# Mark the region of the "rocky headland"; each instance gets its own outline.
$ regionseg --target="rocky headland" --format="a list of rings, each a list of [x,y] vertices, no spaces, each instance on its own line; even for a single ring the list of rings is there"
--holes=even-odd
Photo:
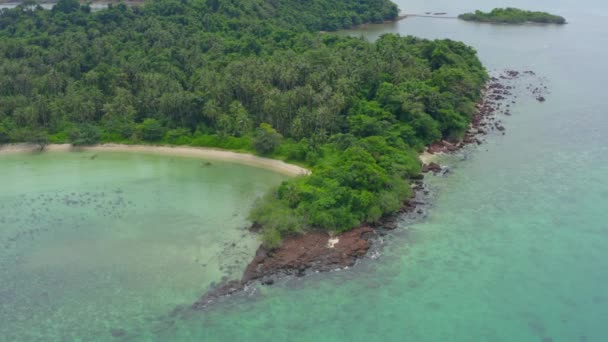
[[[232,280],[221,283],[206,293],[191,306],[195,309],[204,309],[220,298],[240,292],[257,282],[266,286],[274,284],[277,279],[290,276],[301,277],[311,273],[332,271],[354,266],[358,260],[367,256],[374,243],[389,230],[397,228],[397,220],[401,215],[424,216],[429,190],[422,180],[424,176],[420,175],[413,182],[414,196],[406,202],[398,213],[385,218],[376,225],[363,225],[353,230],[332,236],[325,232],[313,232],[286,238],[279,248],[272,250],[260,246],[253,259],[246,268],[240,280]],[[523,71],[507,70],[491,77],[483,93],[482,99],[477,105],[477,110],[466,133],[460,141],[441,141],[428,146],[423,156],[422,173],[448,174],[449,169],[434,161],[433,155],[458,152],[468,145],[478,145],[483,143],[483,137],[491,133],[498,134],[506,134],[500,116],[511,116],[511,106],[516,103],[515,85],[522,82],[513,82],[527,76],[530,83],[526,87],[526,91],[539,102],[545,102],[547,87],[540,78],[530,79],[536,75],[533,71]],[[260,228],[254,225],[250,230],[255,231]]]

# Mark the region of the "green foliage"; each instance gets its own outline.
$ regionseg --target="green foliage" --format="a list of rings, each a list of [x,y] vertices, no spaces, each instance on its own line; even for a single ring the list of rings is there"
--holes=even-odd
[[[24,141],[34,144],[39,145],[40,149],[44,149],[45,146],[49,144],[49,137],[47,132],[45,131],[32,131]]]
[[[53,12],[71,13],[76,11],[80,8],[80,4],[78,0],[59,0],[53,7]]]
[[[533,11],[529,11],[513,8],[495,8],[490,12],[486,13],[478,10],[473,13],[467,13],[459,15],[459,18],[464,20],[471,21],[497,23],[518,24],[530,22],[537,23],[567,24],[565,18],[560,16],[550,14],[545,12]]]
[[[267,249],[272,249],[276,248],[280,246],[282,242],[282,238],[281,233],[279,230],[270,228],[265,228],[262,233],[262,239],[264,247],[269,248]]]
[[[69,142],[69,134],[66,132],[61,132],[50,135],[49,136],[49,142],[53,144],[64,144]]]
[[[266,247],[271,248],[277,247],[281,240],[281,236],[302,232],[304,228],[304,219],[298,215],[293,215],[293,210],[289,208],[286,202],[279,199],[275,191],[271,191],[262,198],[258,199],[255,204],[249,215],[250,219],[263,225],[263,241]]]
[[[136,129],[138,136],[142,139],[146,141],[154,142],[155,141],[159,141],[163,136],[164,132],[164,128],[157,119],[149,118],[144,120],[141,124],[138,125]]]
[[[289,180],[257,202],[250,218],[263,225],[264,245],[274,247],[284,236],[312,229],[344,231],[364,222],[376,222],[384,215],[394,212],[412,194],[407,180],[421,171],[416,152],[438,139],[458,139],[470,121],[487,75],[471,46],[449,40],[427,40],[388,34],[374,41],[317,32],[396,18],[398,8],[387,0],[276,0],[203,0],[177,1],[153,0],[138,8],[120,4],[93,13],[71,0],[62,0],[53,11],[13,9],[0,12],[0,142],[37,140],[81,144],[142,141],[249,151],[295,161],[313,168],[313,175]]]
[[[209,147],[233,150],[246,151],[251,151],[253,150],[250,136],[240,137],[226,136],[214,134],[196,134],[192,139],[189,145],[200,147]]]
[[[192,137],[189,130],[182,128],[178,128],[167,131],[163,139],[163,142],[174,145],[188,145],[192,144]]]
[[[374,136],[361,140],[352,140],[352,145],[343,149],[335,144],[326,145],[326,155],[315,169],[313,175],[284,182],[276,192],[276,196],[267,196],[256,204],[253,211],[252,219],[263,224],[275,220],[275,215],[285,216],[295,220],[298,224],[296,230],[313,229],[322,229],[336,231],[345,231],[363,222],[375,222],[384,215],[396,211],[411,194],[411,189],[404,177],[421,171],[416,155],[405,147],[402,142],[397,144],[399,148],[393,146],[382,137]]]
[[[6,127],[1,123],[0,124],[0,143],[6,143],[10,141],[9,134],[9,133]]]
[[[100,134],[99,130],[96,126],[89,124],[82,124],[72,129],[69,136],[69,140],[72,144],[77,146],[82,145],[93,145],[98,143],[100,139]]]
[[[266,123],[262,123],[256,131],[253,142],[253,146],[256,151],[261,154],[268,154],[274,151],[279,145],[281,141],[282,137],[271,125]]]

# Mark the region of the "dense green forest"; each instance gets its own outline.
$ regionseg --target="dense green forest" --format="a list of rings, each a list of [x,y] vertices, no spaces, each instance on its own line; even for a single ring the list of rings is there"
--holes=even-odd
[[[94,13],[74,0],[61,0],[51,12],[29,4],[0,13],[0,143],[25,141],[88,144],[100,142],[153,143],[216,147],[252,152],[306,165],[313,170],[313,175],[289,180],[257,202],[251,213],[251,219],[262,225],[265,244],[276,247],[285,235],[313,229],[344,231],[397,210],[412,193],[407,179],[421,172],[417,154],[427,144],[443,138],[458,139],[468,126],[487,76],[473,49],[461,43],[448,40],[433,41],[387,34],[373,43],[356,38],[317,33],[321,30],[344,28],[364,22],[392,19],[397,15],[397,6],[385,0],[230,0],[152,1],[141,7],[130,7],[120,4]]]
[[[464,20],[471,21],[497,23],[505,23],[516,24],[532,22],[535,23],[542,23],[565,24],[566,22],[565,18],[544,12],[533,11],[529,11],[513,8],[495,8],[490,12],[486,13],[478,10],[473,13],[467,13],[459,15],[459,18]]]

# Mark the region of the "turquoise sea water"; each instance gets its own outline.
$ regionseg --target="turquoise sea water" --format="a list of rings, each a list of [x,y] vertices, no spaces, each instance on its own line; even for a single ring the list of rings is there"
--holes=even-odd
[[[131,334],[158,324],[160,316],[166,315],[177,307],[192,303],[214,282],[219,282],[224,277],[238,279],[260,242],[247,231],[247,214],[253,200],[286,177],[262,169],[214,161],[121,153],[52,153],[29,155],[0,155],[0,319],[0,341],[103,340],[127,331]]]
[[[453,15],[466,11],[504,6],[544,10],[567,17],[567,26],[509,26],[468,23],[450,19],[409,18],[396,24],[371,26],[348,34],[364,35],[371,39],[386,31],[432,38],[459,39],[475,47],[489,70],[517,69],[535,71],[548,87],[547,103],[536,102],[525,90],[530,79],[517,80],[518,97],[511,116],[501,118],[507,130],[505,136],[488,136],[487,143],[444,161],[453,168],[450,177],[429,177],[437,197],[427,219],[412,225],[402,221],[401,228],[389,235],[378,259],[365,260],[352,269],[289,280],[226,300],[207,311],[171,313],[171,308],[188,302],[209,282],[223,274],[183,265],[178,256],[184,252],[190,261],[197,252],[188,253],[179,243],[174,254],[151,255],[137,267],[130,261],[133,256],[98,252],[101,260],[114,260],[124,271],[111,269],[104,278],[103,263],[88,271],[96,274],[80,285],[78,278],[68,288],[56,269],[65,266],[51,243],[22,266],[35,267],[31,275],[14,274],[21,283],[1,294],[0,336],[27,337],[21,339],[64,340],[76,337],[86,340],[234,341],[608,341],[608,181],[608,97],[604,93],[608,67],[608,3],[597,0],[567,1],[500,1],[402,0],[399,4],[405,13],[440,11]],[[243,210],[250,202],[239,195],[245,184],[255,184],[248,193],[260,192],[280,180],[267,172],[239,169],[243,177],[216,177],[217,194],[210,199],[197,190],[201,166],[182,185],[161,191],[195,212],[207,203],[220,218],[236,212],[235,235],[216,234],[197,241],[189,238],[192,230],[173,230],[178,236],[163,235],[170,223],[160,224],[157,242],[161,246],[174,239],[202,248],[214,243],[221,246],[239,234]],[[100,293],[118,294],[125,284],[115,273],[135,282],[134,269],[145,279],[133,292],[112,303],[73,294],[73,287],[98,285]],[[141,214],[154,215],[149,222],[171,221],[174,214],[161,210],[160,195],[130,199],[136,208],[147,203],[155,209]],[[6,185],[20,192],[15,180],[28,179],[19,166],[7,177],[4,159],[0,163],[3,199]],[[148,170],[164,170],[155,183],[169,182],[173,171],[167,158],[154,157]],[[28,291],[46,286],[66,290],[47,305]],[[89,192],[106,191],[131,186],[132,178],[115,184],[100,176],[99,184],[113,184],[103,191],[91,183]],[[150,263],[168,264],[154,280]],[[63,178],[69,186],[46,189],[37,185],[41,192],[67,189],[76,176]],[[115,161],[116,167],[131,171],[131,160]],[[138,235],[127,243],[148,251]],[[90,234],[116,236],[90,226]],[[122,337],[112,337],[110,329],[124,329]],[[202,216],[185,216],[180,220],[198,222]],[[77,272],[74,260],[63,272]],[[95,169],[82,169],[83,180]],[[91,260],[80,260],[83,268],[91,266]],[[58,257],[55,268],[45,267],[54,259]],[[56,235],[58,247],[66,243]],[[52,284],[35,284],[37,278]],[[109,311],[124,321],[111,319]],[[7,305],[5,299],[20,295]],[[233,169],[227,165],[221,176]],[[189,197],[180,201],[184,191]],[[145,184],[139,190],[150,190]]]

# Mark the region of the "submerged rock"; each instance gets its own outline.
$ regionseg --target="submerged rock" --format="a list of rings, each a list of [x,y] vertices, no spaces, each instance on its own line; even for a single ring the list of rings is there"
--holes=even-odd
[[[211,303],[217,299],[223,297],[228,296],[243,290],[246,284],[238,280],[232,280],[223,283],[209,292],[202,296],[198,301],[194,303],[192,307],[195,309],[200,309],[204,308]]]
[[[126,335],[126,331],[123,329],[111,329],[111,331],[110,332],[113,337],[124,337]]]

